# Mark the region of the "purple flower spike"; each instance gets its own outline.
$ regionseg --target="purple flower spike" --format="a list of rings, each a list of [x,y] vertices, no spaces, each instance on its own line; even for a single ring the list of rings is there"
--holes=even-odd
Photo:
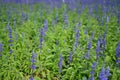
[[[120,57],[120,43],[119,41],[118,46],[116,50],[116,56],[117,58]]]
[[[110,74],[110,70],[109,66],[108,66],[105,72],[107,78],[108,77],[112,74]]]
[[[10,27],[10,23],[8,21],[8,27],[7,25],[8,29],[9,42],[10,42],[9,46],[12,47],[13,46],[12,41],[13,43],[12,36],[12,28]],[[11,55],[13,52],[11,48],[10,53]]]
[[[8,22],[8,32],[9,38],[12,38],[12,29],[9,24]]]
[[[32,65],[30,67],[32,71],[32,75],[33,73],[33,72],[36,68],[35,61],[36,63],[35,57],[36,59],[36,53],[33,51],[35,50],[33,50],[31,58],[31,61]],[[33,74],[30,78],[30,80],[34,80]]]
[[[118,42],[118,46],[116,50],[116,64],[119,65],[120,65],[120,42]]]
[[[14,40],[10,39],[9,42],[12,43],[13,41]]]
[[[10,47],[14,45],[13,44],[9,44]]]
[[[0,52],[4,51],[3,50],[3,45],[4,44],[0,43]]]
[[[92,66],[93,71],[94,70],[97,64],[97,62],[94,62]]]
[[[60,55],[60,60],[58,65],[59,67],[59,71],[61,74],[62,70],[62,66],[63,62],[62,64],[63,58],[61,53]]]
[[[99,76],[99,80],[106,80],[105,77],[105,68],[103,66]]]
[[[33,63],[31,66],[32,71],[33,70],[37,69],[36,68],[36,67]]]
[[[120,64],[120,60],[116,60],[116,64]]]
[[[34,51],[32,52],[31,63],[32,61],[31,69],[34,70],[36,69],[36,64],[35,66],[36,59],[35,61],[36,55]]]
[[[32,63],[36,62],[36,60],[32,59],[31,60]]]
[[[101,43],[99,39],[97,43],[96,53],[96,57],[97,61],[100,55],[99,53],[101,49],[100,46]]]
[[[12,30],[8,22],[8,32],[11,33],[12,33]]]
[[[108,80],[108,78],[111,74],[110,73],[110,68],[108,66],[106,70],[103,66],[99,76],[99,80]]]
[[[36,55],[34,51],[32,53],[32,59],[35,59],[36,57]]]
[[[89,51],[92,46],[91,42],[89,42],[87,47],[88,49]]]
[[[92,76],[87,80],[94,80],[94,76]]]
[[[96,53],[99,53],[100,51],[100,40],[98,40],[97,45]]]
[[[88,59],[90,58],[90,50],[87,50],[89,51],[85,54],[85,58]]]
[[[77,48],[79,44],[78,43],[80,35],[80,31],[78,30],[76,30],[75,39],[75,48]]]
[[[46,32],[48,28],[48,20],[45,20],[44,23],[44,31]]]
[[[31,75],[30,80],[34,80],[34,77],[32,76]]]
[[[40,43],[42,43],[43,42],[43,38],[41,37],[40,39]]]
[[[92,69],[90,73],[91,75],[91,77],[87,80],[94,80],[95,68],[97,64],[97,62],[94,62],[92,65]]]
[[[71,64],[72,60],[72,52],[70,52],[69,57],[69,61]]]
[[[118,23],[120,23],[120,11],[118,14]]]

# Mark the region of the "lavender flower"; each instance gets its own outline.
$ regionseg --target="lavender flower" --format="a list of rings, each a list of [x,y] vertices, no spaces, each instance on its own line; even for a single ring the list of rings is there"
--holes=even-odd
[[[100,51],[100,40],[98,40],[97,45],[96,53],[99,53]]]
[[[89,50],[90,50],[92,46],[91,42],[89,42],[87,47],[88,49]]]
[[[40,39],[40,43],[42,44],[43,40],[42,36]]]
[[[79,21],[77,26],[80,27],[81,25],[81,23]]]
[[[116,50],[116,63],[119,64],[120,62],[120,42],[118,42],[118,46]]]
[[[85,58],[88,59],[90,58],[90,50],[87,50],[89,51],[85,54]]]
[[[87,80],[94,80],[94,76],[92,76]]]
[[[10,47],[14,45],[13,44],[9,44]]]
[[[0,52],[4,51],[3,50],[3,45],[4,44],[0,43]]]
[[[103,66],[99,76],[99,80],[108,80],[108,78],[111,74],[110,73],[110,68],[108,67],[105,69]]]
[[[76,32],[76,40],[78,40],[80,35],[80,31],[78,29]]]
[[[96,59],[100,58],[99,57],[99,53],[101,49],[100,46],[101,42],[100,44],[100,40],[98,40],[97,44],[96,55]]]
[[[36,57],[36,55],[34,51],[33,50],[31,59],[35,59]]]
[[[99,80],[106,80],[105,73],[105,68],[103,66],[99,76]]]
[[[62,66],[63,62],[62,64],[63,58],[61,53],[60,55],[60,60],[58,65],[59,67],[59,73],[63,72],[62,71]]]
[[[32,66],[31,64],[32,74],[33,74],[33,70],[37,69],[36,68],[35,61],[36,63],[35,57],[36,59],[36,55],[34,51],[35,50],[33,50],[31,58],[31,60]],[[34,80],[34,79],[33,75],[30,77],[30,80]]]
[[[13,41],[14,40],[10,39],[9,42],[12,43]]]
[[[103,50],[105,50],[106,44],[106,32],[105,32],[103,37],[102,42],[101,40]]]
[[[72,52],[70,52],[69,57],[69,61],[71,64],[72,60]]]
[[[44,23],[44,32],[46,32],[48,28],[48,20],[45,20]]]
[[[97,64],[97,62],[94,62],[92,65],[92,71],[89,73],[93,76],[94,75],[94,71]]]
[[[44,31],[44,29],[41,29],[40,32],[40,45],[39,46],[40,50],[42,50],[42,46],[44,39],[43,39],[45,34]]]
[[[120,42],[118,42],[118,46],[116,50],[116,57],[119,58],[120,56]]]
[[[117,59],[116,62],[116,64],[119,64],[120,62],[120,60]]]
[[[45,35],[44,29],[41,29],[40,32],[40,37],[44,37]]]
[[[93,71],[94,70],[97,64],[97,62],[94,62],[92,66]]]
[[[10,52],[8,53],[12,54],[13,52],[11,48],[13,46],[12,41],[13,43],[12,36],[12,28],[10,27],[10,23],[8,23],[8,31],[9,39],[10,45],[9,43],[10,48]]]
[[[118,14],[118,23],[120,23],[120,11]]]
[[[104,38],[102,44],[103,49],[105,49],[106,45],[106,38]]]
[[[91,41],[91,39],[88,43],[87,47],[88,51],[86,55],[85,56],[86,59],[89,59],[90,57],[90,50],[92,46]]]
[[[109,65],[105,71],[106,77],[109,77],[111,75]]]
[[[75,39],[75,50],[77,48],[79,44],[78,43],[79,38],[80,34],[80,31],[78,30],[76,30]]]
[[[37,62],[36,61],[32,56],[31,61],[33,63]]]
[[[92,71],[90,72],[91,76],[89,79],[90,80],[94,80],[95,68],[97,64],[97,62],[94,62],[92,65]]]
[[[8,22],[8,28],[9,38],[12,38],[12,29],[9,24]]]
[[[36,68],[35,64],[36,60],[35,61],[36,55],[34,51],[32,52],[31,63],[32,61],[31,69],[33,70],[37,69]]]
[[[36,69],[36,65],[32,64],[31,67],[32,70],[35,70]]]
[[[31,75],[30,80],[34,80],[34,77],[32,76]]]
[[[36,55],[34,51],[32,53],[32,57],[33,59],[36,58]]]

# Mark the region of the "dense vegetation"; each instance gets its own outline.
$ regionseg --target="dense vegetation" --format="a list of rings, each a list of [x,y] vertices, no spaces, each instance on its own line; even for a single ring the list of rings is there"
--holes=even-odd
[[[61,6],[55,6],[52,4],[50,5],[42,3],[26,4],[22,3],[20,4],[10,3],[6,3],[2,2],[0,6],[0,80],[57,80],[120,80],[120,11],[119,13],[120,8],[119,4],[113,5],[114,6],[109,5],[105,5],[101,6],[100,4],[93,4],[89,5],[75,2],[73,6],[63,2]]]

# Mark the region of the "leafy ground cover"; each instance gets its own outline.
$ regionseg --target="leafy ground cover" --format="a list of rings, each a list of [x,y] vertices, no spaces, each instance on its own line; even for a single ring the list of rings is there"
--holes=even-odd
[[[80,5],[79,8],[72,8],[63,3],[61,7],[53,7],[40,3],[26,5],[26,4],[5,3],[0,5],[0,62],[0,80],[120,80],[120,17],[119,6],[115,7],[109,6],[108,10],[107,7],[98,5],[96,10],[93,5],[85,6]],[[113,12],[115,8],[116,13]]]

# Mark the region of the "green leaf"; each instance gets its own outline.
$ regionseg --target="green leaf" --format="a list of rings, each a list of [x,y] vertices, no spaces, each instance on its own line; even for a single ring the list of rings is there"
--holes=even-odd
[[[39,77],[35,76],[34,79],[37,80],[41,80]]]

